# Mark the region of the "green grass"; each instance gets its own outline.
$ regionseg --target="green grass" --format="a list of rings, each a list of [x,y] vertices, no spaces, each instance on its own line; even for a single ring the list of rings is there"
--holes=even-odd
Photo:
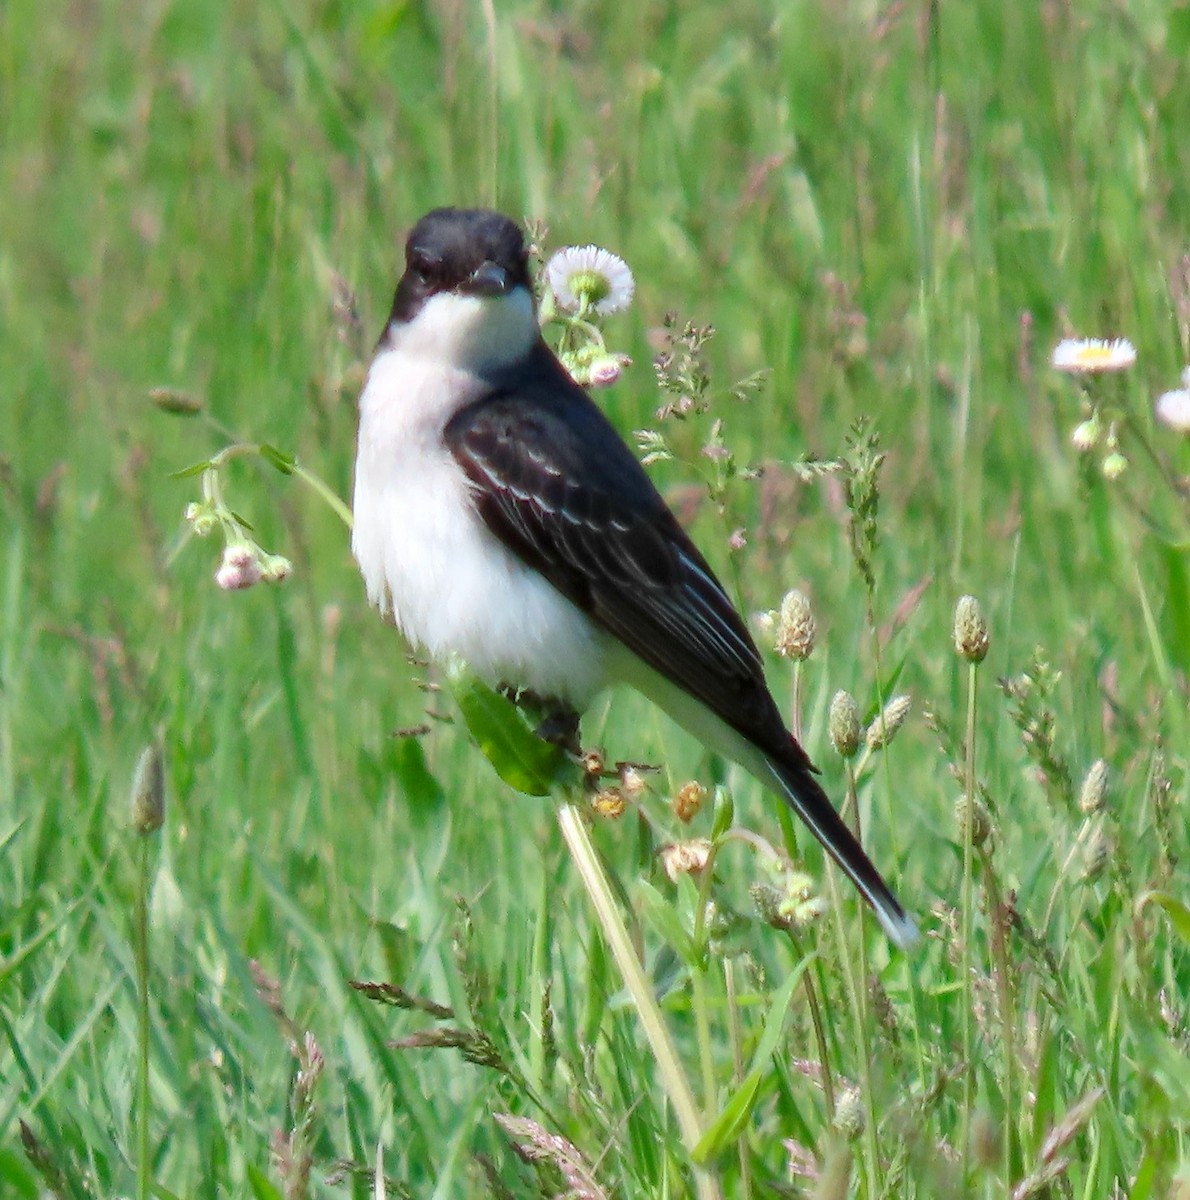
[[[623,432],[655,424],[654,335],[667,309],[721,331],[708,347],[714,408],[674,436],[691,453],[654,471],[749,611],[773,608],[792,585],[813,596],[820,636],[801,678],[804,741],[840,798],[846,775],[826,736],[829,699],[846,687],[867,719],[890,690],[914,696],[910,720],[858,780],[865,840],[927,932],[913,955],[893,954],[851,896],[796,943],[759,920],[747,886],[765,876],[755,855],[732,841],[718,855],[709,941],[698,941],[696,888],[667,882],[653,851],[673,838],[710,834],[710,816],[678,828],[664,801],[686,779],[730,783],[739,825],[782,844],[777,805],[630,695],[614,695],[589,715],[583,733],[615,758],[665,764],[641,810],[592,830],[699,1104],[714,1116],[733,1090],[732,1032],[746,1069],[786,981],[813,950],[736,1141],[713,1163],[702,1194],[859,1196],[1008,1196],[1027,1177],[1050,1197],[1184,1197],[1190,1164],[1187,746],[1187,510],[1128,436],[1129,472],[1111,486],[1069,446],[1079,392],[1045,365],[1064,332],[1130,336],[1141,360],[1110,392],[1179,474],[1190,470],[1190,449],[1147,416],[1190,356],[1187,244],[1190,16],[1158,0],[1089,6],[602,3],[466,5],[296,0],[258,6],[107,1],[54,11],[18,1],[0,10],[0,1196],[127,1197],[137,1192],[136,846],[127,801],[137,755],[158,736],[166,752],[166,826],[150,843],[150,1152],[158,1196],[302,1196],[308,1185],[270,1156],[279,1136],[313,1157],[308,1195],[366,1197],[380,1147],[390,1196],[550,1196],[564,1187],[556,1168],[521,1164],[493,1114],[513,1113],[567,1138],[608,1197],[690,1195],[695,1181],[639,1023],[558,830],[553,803],[511,793],[455,722],[414,741],[391,733],[454,708],[366,604],[341,525],[314,499],[261,463],[231,467],[232,500],[297,570],[286,585],[226,596],[212,585],[218,547],[182,539],[197,481],[169,477],[237,436],[272,441],[348,494],[359,366],[389,307],[403,229],[432,204],[482,202],[550,223],[550,245],[596,240],[630,261],[639,300],[609,335],[637,364],[602,401]],[[975,769],[995,831],[989,859],[974,858],[974,935],[963,947],[961,796],[967,671],[950,644],[953,604],[968,591],[988,612],[992,649],[977,673]],[[837,477],[802,483],[789,465],[808,454],[837,459],[857,416],[872,417],[883,447],[872,636]],[[717,417],[737,462],[767,467],[707,504],[697,451]],[[867,1114],[868,1130],[832,1133],[804,980],[818,998],[835,1099]],[[376,1005],[348,984],[381,979],[455,1009],[453,1021]],[[1025,673],[1037,647],[1055,675],[1018,716],[995,680]],[[1097,757],[1112,767],[1106,809],[1087,826],[1074,800]],[[309,1029],[326,1061],[305,1102],[288,1041]],[[473,1031],[464,1052],[386,1044],[443,1025]],[[147,399],[161,385],[202,399],[202,418],[171,418]],[[1040,773],[1021,732],[1052,711],[1053,759]],[[761,367],[772,370],[761,396],[739,404],[727,386]],[[335,318],[336,276],[357,296],[360,330]],[[279,984],[286,1020],[267,1004],[251,961]],[[1094,1089],[1057,1152],[1045,1139]],[[808,867],[829,899],[818,850],[798,831]],[[790,1158],[818,1163],[820,1184],[789,1178]],[[793,687],[788,664],[771,661],[778,695]],[[1086,849],[1102,836],[1106,859],[1091,873]]]

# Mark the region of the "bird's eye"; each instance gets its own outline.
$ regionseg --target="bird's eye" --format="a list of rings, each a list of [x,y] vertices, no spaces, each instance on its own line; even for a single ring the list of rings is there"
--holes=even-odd
[[[432,256],[415,251],[408,260],[408,269],[422,286],[431,286],[436,278],[441,265],[440,260]]]

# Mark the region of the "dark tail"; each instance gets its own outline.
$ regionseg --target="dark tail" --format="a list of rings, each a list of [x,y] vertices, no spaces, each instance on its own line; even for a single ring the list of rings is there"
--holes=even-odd
[[[919,940],[920,935],[914,922],[906,913],[855,837],[831,804],[827,796],[808,769],[800,764],[783,763],[768,757],[767,762],[779,794],[783,796],[866,900],[891,941],[906,950]]]

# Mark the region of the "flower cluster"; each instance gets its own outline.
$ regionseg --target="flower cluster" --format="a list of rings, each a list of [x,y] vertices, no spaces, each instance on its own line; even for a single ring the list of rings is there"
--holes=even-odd
[[[1067,339],[1060,341],[1051,354],[1050,364],[1056,369],[1081,379],[1084,385],[1083,406],[1084,418],[1072,432],[1071,441],[1079,453],[1086,454],[1102,449],[1100,468],[1106,480],[1116,480],[1124,473],[1129,462],[1120,449],[1119,428],[1123,415],[1121,407],[1100,388],[1092,389],[1092,381],[1097,377],[1122,371],[1134,365],[1137,360],[1137,352],[1134,345],[1126,339]]]
[[[214,580],[225,591],[246,589],[260,582],[281,582],[292,572],[292,564],[287,558],[267,552],[255,540],[247,523],[233,511],[223,498],[220,471],[230,459],[244,453],[259,453],[271,462],[275,459],[259,447],[238,445],[230,447],[199,467],[202,477],[202,499],[186,505],[184,517],[192,532],[198,537],[206,537],[218,531],[224,536],[224,547]],[[269,452],[279,460],[281,455],[270,447]],[[293,464],[286,463],[289,472]]]
[[[626,355],[608,350],[602,331],[602,319],[624,310],[631,304],[636,284],[631,271],[623,260],[610,252],[594,245],[562,248],[550,257],[543,270],[544,284],[540,313],[542,325],[555,324],[562,327],[557,350],[558,356],[577,383],[585,387],[606,387],[614,383],[632,360]]]

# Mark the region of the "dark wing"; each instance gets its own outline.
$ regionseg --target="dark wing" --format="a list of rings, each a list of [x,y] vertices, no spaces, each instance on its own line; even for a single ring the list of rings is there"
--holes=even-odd
[[[542,342],[526,365],[492,379],[492,392],[457,414],[445,427],[445,443],[474,485],[478,510],[493,533],[572,602],[657,671],[698,699],[736,730],[765,749],[787,757],[791,741],[765,683],[760,656],[744,624],[709,566],[675,519],[632,453],[589,397],[569,376]]]

